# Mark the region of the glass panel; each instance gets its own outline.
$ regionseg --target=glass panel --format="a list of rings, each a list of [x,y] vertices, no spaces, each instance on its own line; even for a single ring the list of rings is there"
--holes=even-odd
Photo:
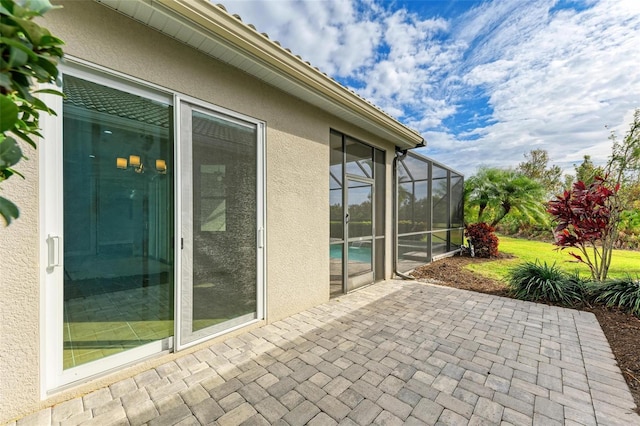
[[[407,182],[412,180],[411,175],[410,175],[406,166],[404,163],[404,160],[400,160],[399,162],[398,160],[398,169],[397,167],[398,181],[401,182]]]
[[[410,152],[403,161],[404,164],[407,168],[411,176],[412,180],[418,181],[419,180],[424,180],[428,179],[428,160],[416,157],[415,158]]]
[[[372,218],[372,195],[373,185],[369,183],[357,182],[359,181],[348,180],[349,189],[348,196],[348,210],[349,218],[348,222],[349,238],[365,237],[369,237],[373,235]]]
[[[191,119],[192,133],[193,243],[192,306],[187,307],[192,317],[182,325],[192,324],[187,334],[208,328],[207,332],[191,335],[190,340],[230,327],[228,321],[235,319],[242,322],[255,317],[257,306],[257,230],[257,130],[255,125],[242,125],[204,113],[193,111]],[[216,325],[220,326],[213,329],[208,329]]]
[[[344,243],[338,244],[330,244],[330,296],[333,297],[340,294],[343,294],[343,253]]]
[[[362,177],[373,178],[373,148],[347,137],[345,138],[346,158],[346,173]]]
[[[399,219],[398,228],[400,234],[413,232],[428,231],[430,224],[430,209],[428,193],[428,181],[419,181],[414,183],[403,183],[399,184],[399,192],[398,196],[399,204]]]
[[[429,251],[429,246],[430,242],[428,233],[408,236],[400,236],[398,239],[398,269],[402,272],[406,272],[416,268],[426,263],[430,260]]]
[[[331,132],[330,141],[330,233],[330,241],[341,241],[344,237],[344,218],[342,181],[343,177],[343,159],[342,136],[334,132]]]
[[[444,170],[445,176],[444,178],[434,178],[432,182],[433,200],[433,229],[445,229],[449,228],[449,191],[448,180],[446,177],[447,170],[433,165],[434,175],[438,169],[437,175],[443,174],[440,171]]]
[[[437,179],[446,178],[448,173],[448,170],[442,167],[433,164],[432,169],[432,179]]]
[[[372,243],[371,239],[366,241],[348,242],[348,260],[349,276],[351,277],[367,273],[372,272]]]
[[[461,229],[454,229],[450,231],[451,237],[451,245],[450,250],[457,250],[463,243],[463,230]]]
[[[442,254],[448,253],[448,231],[440,231],[432,233],[432,256],[436,256]]]
[[[385,194],[386,188],[385,159],[385,152],[374,148],[375,164],[375,230],[376,236],[385,236],[385,222],[386,200]]]
[[[415,231],[425,231],[429,229],[430,221],[430,208],[428,194],[428,181],[420,181],[415,183],[414,189],[415,187],[414,200],[415,198],[413,213],[414,214],[413,221]]]
[[[173,181],[173,146],[171,129],[172,107],[167,105],[70,76],[64,76],[63,138],[64,232],[64,331],[63,368],[67,369],[173,335],[173,212],[174,208]]]
[[[402,183],[398,185],[398,196],[397,200],[398,206],[398,231],[400,234],[413,232],[413,209],[414,205],[413,200],[413,183]]]
[[[451,179],[451,227],[463,227],[464,212],[463,205],[464,189],[463,184],[464,186],[463,178],[458,175],[452,174]]]

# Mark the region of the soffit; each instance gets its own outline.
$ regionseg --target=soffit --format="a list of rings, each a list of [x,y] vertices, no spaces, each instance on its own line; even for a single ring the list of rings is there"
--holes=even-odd
[[[264,34],[257,32],[253,26],[244,24],[239,18],[204,0],[95,0],[113,9],[221,61],[225,62],[283,91],[303,100],[366,130],[390,142],[403,149],[412,148],[424,142],[422,136],[416,131],[407,127],[373,104],[369,102],[271,40]]]

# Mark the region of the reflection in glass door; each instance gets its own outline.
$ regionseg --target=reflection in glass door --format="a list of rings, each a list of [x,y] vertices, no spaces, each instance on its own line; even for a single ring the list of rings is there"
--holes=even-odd
[[[63,369],[67,370],[154,342],[164,341],[167,348],[174,329],[173,244],[173,146],[171,126],[172,106],[159,100],[135,95],[65,74],[64,80],[63,127],[63,273]]]
[[[346,255],[347,261],[347,292],[374,281],[373,266],[373,183],[349,178],[347,182],[347,210],[346,214],[347,236],[347,251]]]
[[[182,102],[181,106],[182,174],[182,234],[183,240],[180,303],[179,347],[191,344],[228,329],[256,319],[258,310],[258,230],[259,226],[258,203],[258,125],[215,114]]]

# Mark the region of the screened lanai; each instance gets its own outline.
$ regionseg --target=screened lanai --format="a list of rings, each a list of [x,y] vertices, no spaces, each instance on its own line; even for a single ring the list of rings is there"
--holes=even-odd
[[[405,156],[399,158],[397,164],[397,189],[396,194],[397,222],[396,271],[407,272],[441,257],[452,253],[459,249],[463,241],[463,177],[460,173],[410,150]]]

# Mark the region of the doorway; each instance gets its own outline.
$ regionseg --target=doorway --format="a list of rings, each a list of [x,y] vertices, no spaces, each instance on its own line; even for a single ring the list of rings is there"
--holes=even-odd
[[[259,129],[257,124],[228,117],[184,101],[181,105],[182,213],[182,279],[180,283],[180,320],[178,349],[198,342],[223,331],[257,319],[259,310],[260,261],[263,235],[260,217],[258,174],[258,155],[257,144]]]
[[[179,350],[264,318],[264,123],[238,114],[219,110],[206,104],[111,75],[107,76],[72,63],[63,68],[64,101],[55,97],[50,101],[61,114],[47,122],[42,168],[44,262],[43,281],[45,325],[43,359],[45,392],[140,360],[163,351]]]
[[[331,136],[330,186],[330,274],[330,293],[332,297],[349,292],[384,278],[384,244],[385,204],[384,196],[385,186],[385,175],[384,152],[333,130]]]

